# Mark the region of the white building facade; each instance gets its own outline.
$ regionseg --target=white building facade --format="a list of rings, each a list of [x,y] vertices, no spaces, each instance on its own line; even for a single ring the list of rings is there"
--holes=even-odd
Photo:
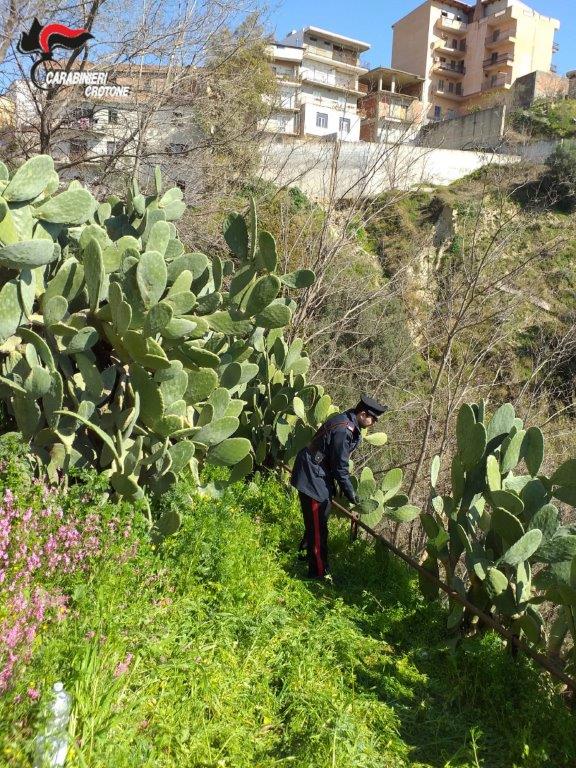
[[[279,90],[274,110],[266,127],[269,131],[280,134],[329,138],[355,142],[359,141],[361,120],[358,108],[358,98],[365,94],[357,79],[368,71],[360,62],[360,55],[369,49],[369,44],[315,27],[308,26],[301,30],[293,31],[281,42],[269,46],[268,51],[278,80]]]

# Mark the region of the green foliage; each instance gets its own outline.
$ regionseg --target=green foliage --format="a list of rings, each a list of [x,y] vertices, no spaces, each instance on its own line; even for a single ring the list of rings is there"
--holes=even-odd
[[[556,101],[539,100],[527,108],[515,110],[510,117],[511,124],[514,130],[528,132],[534,138],[570,138],[576,136],[576,99],[564,99]]]
[[[567,146],[563,145],[556,148],[554,152],[546,161],[548,170],[543,179],[544,186],[556,205],[562,210],[570,212],[576,208],[576,148],[571,145]]]
[[[575,464],[573,460],[565,461],[549,478],[539,474],[544,454],[544,440],[539,428],[524,429],[511,404],[504,404],[487,421],[484,403],[462,406],[458,415],[456,429],[458,450],[452,461],[452,493],[441,495],[437,485],[439,466],[437,457],[433,460],[431,472],[431,511],[423,514],[422,523],[428,538],[428,569],[433,570],[442,565],[449,583],[482,611],[496,613],[499,621],[537,646],[545,642],[542,630],[543,620],[536,607],[545,600],[566,608],[576,605],[571,578],[571,569],[576,567],[576,537],[569,526],[562,526],[557,509],[550,503],[553,497],[576,505],[576,494],[572,493],[576,484]],[[533,581],[532,564],[547,563]],[[568,649],[568,664],[576,669],[574,653]],[[430,588],[423,583],[425,597],[430,598]],[[567,623],[563,637],[574,630]],[[471,617],[464,617],[464,626],[468,627]]]
[[[145,535],[120,537],[82,577],[57,583],[70,590],[70,611],[65,619],[46,627],[29,664],[23,667],[13,689],[0,699],[0,763],[14,768],[31,764],[40,710],[54,681],[62,680],[73,697],[72,740],[67,765],[163,768],[192,765],[272,768],[283,763],[316,768],[335,765],[339,768],[422,768],[488,766],[492,768],[570,766],[576,758],[574,718],[545,676],[540,674],[524,659],[513,660],[493,633],[463,641],[455,653],[448,650],[440,605],[423,603],[405,567],[365,540],[349,544],[346,523],[331,521],[334,586],[303,582],[292,554],[302,526],[297,501],[277,481],[258,479],[256,483],[233,486],[218,500],[201,497],[192,483],[176,483],[158,502],[158,516],[177,511],[184,517],[180,531],[154,553]],[[98,497],[107,483],[93,475],[70,488],[66,509],[88,516],[98,509]],[[108,520],[125,523],[130,505],[109,505]],[[224,482],[226,471],[210,469],[211,480]],[[41,694],[37,703],[26,693],[33,688]]]
[[[144,491],[162,495],[179,472],[195,477],[204,461],[250,468],[249,454],[270,436],[260,425],[273,427],[284,447],[299,418],[285,418],[288,403],[304,388],[308,361],[297,341],[277,369],[271,370],[267,356],[274,344],[283,345],[282,330],[290,321],[296,304],[286,293],[311,285],[315,275],[308,270],[276,275],[276,244],[270,233],[259,231],[254,201],[247,216],[232,213],[224,224],[224,236],[232,255],[225,267],[230,290],[222,290],[223,265],[220,258],[186,250],[173,223],[185,212],[180,188],[163,191],[161,174],[156,172],[154,194],[143,195],[135,181],[126,200],[112,199],[100,205],[76,182],[57,195],[58,179],[49,156],[30,159],[2,188],[2,219],[0,223],[0,263],[9,268],[0,291],[0,340],[4,354],[0,394],[10,416],[51,480],[75,467],[93,467],[103,472],[117,493],[132,500],[145,498]],[[215,421],[206,401],[219,387],[229,391],[230,400],[225,412]],[[309,412],[314,413],[316,390],[307,390]],[[159,526],[164,532],[178,527],[176,518]],[[263,384],[251,384],[258,374]]]

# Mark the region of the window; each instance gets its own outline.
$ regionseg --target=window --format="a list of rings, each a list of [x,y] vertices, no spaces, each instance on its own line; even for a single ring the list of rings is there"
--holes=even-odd
[[[93,109],[90,107],[80,107],[72,110],[72,114],[71,115],[74,120],[79,120],[85,118],[93,118]]]
[[[316,112],[316,127],[323,128],[327,128],[328,126],[328,117],[327,113]]]
[[[493,33],[492,38],[492,42],[494,42],[498,41],[500,34],[500,30],[495,30]]]
[[[452,119],[456,117],[456,113],[454,110],[450,109],[447,112],[447,118],[448,120]]]
[[[348,133],[350,132],[350,118],[346,118],[340,117],[339,120],[339,129],[341,132]]]
[[[318,38],[314,36],[310,36],[309,39],[312,42],[318,42]]]
[[[491,57],[491,61],[492,63],[496,63],[498,59],[498,53],[496,52],[492,52]]]
[[[108,109],[108,122],[111,124],[117,124],[119,115],[118,114],[118,110],[114,109]]]
[[[438,82],[438,91],[444,91],[445,83],[444,79],[439,79]]]
[[[435,106],[434,109],[434,119],[436,120],[440,120],[441,118],[442,113],[441,108],[440,106]]]
[[[69,153],[70,159],[78,159],[85,156],[87,154],[88,148],[87,141],[79,139],[71,139],[69,146]]]
[[[453,82],[449,82],[448,85],[448,92],[450,93],[454,93],[455,91],[454,84]]]
[[[116,151],[116,142],[114,141],[107,141],[106,144],[106,151],[107,155],[114,155]]]
[[[496,75],[492,75],[491,80],[491,86],[493,87],[496,85],[498,76]]]
[[[458,41],[457,39],[453,39],[452,42],[452,48],[454,49],[458,49]]]
[[[463,95],[462,85],[461,83],[457,83],[455,93],[456,91],[456,95]]]

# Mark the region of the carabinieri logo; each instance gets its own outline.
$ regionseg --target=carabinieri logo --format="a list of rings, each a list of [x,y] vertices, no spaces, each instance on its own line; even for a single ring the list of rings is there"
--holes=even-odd
[[[60,63],[52,57],[55,49],[77,50],[95,37],[85,29],[72,29],[62,24],[53,23],[42,26],[35,17],[28,33],[22,32],[17,47],[19,52],[28,55],[39,54],[39,58],[32,64],[30,75],[32,81],[37,88],[48,91],[61,86],[84,86],[84,96],[88,98],[118,97],[125,98],[130,95],[130,87],[112,84],[108,85],[109,72],[77,69],[67,71],[61,68]]]
[[[46,62],[53,60],[53,51],[58,48],[73,51],[81,47],[94,36],[85,29],[72,29],[62,24],[53,23],[42,26],[35,17],[28,33],[22,32],[17,47],[20,53],[32,55],[40,53],[40,58],[36,60],[32,66],[30,74],[32,82],[40,89],[49,90],[51,85],[47,80]]]

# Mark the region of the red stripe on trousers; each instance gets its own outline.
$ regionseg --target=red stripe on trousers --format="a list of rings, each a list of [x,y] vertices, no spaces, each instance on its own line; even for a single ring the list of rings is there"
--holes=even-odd
[[[324,569],[321,557],[320,548],[320,538],[319,515],[318,517],[319,509],[319,503],[316,499],[311,499],[311,508],[313,517],[314,531],[314,544],[313,549],[316,559],[318,575],[323,578],[324,573]]]

